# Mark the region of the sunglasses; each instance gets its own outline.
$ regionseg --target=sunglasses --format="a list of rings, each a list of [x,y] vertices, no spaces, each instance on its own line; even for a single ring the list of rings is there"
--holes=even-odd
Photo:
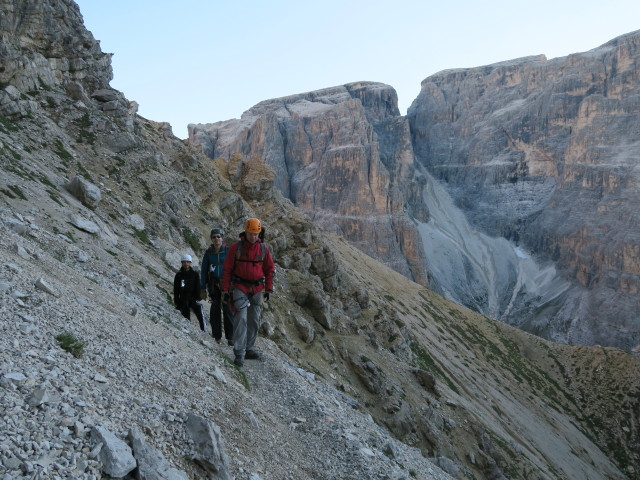
[[[211,239],[214,239],[223,238],[219,235],[215,235],[211,236]]]

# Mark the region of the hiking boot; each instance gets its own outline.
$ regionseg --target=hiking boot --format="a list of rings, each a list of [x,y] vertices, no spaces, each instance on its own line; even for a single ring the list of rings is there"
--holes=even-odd
[[[234,364],[239,367],[242,367],[244,364],[244,358],[241,356],[236,356],[234,360]]]
[[[220,338],[216,338],[215,340],[217,344],[218,344],[222,343],[222,339]]]
[[[253,360],[253,359],[257,360],[261,358],[262,358],[262,354],[255,350],[248,350],[247,352],[246,350],[245,358],[248,359]]]
[[[228,346],[234,346],[234,344],[233,340],[228,340]]]

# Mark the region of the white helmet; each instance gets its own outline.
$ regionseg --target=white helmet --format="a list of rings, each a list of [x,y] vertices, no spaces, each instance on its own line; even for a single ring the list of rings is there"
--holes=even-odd
[[[192,262],[192,257],[188,254],[184,254],[181,258],[181,262],[186,262],[184,261],[191,262]]]

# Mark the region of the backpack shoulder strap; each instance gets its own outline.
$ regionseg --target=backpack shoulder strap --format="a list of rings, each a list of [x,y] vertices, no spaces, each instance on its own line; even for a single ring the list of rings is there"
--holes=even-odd
[[[232,271],[231,269],[231,274],[233,274],[235,270],[238,261],[240,257],[241,251],[241,241],[236,241],[228,248],[231,249],[235,248],[235,256]]]

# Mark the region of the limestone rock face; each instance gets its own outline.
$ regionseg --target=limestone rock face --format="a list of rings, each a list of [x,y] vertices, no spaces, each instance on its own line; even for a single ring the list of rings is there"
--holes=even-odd
[[[313,217],[316,223],[328,229],[339,232],[354,245],[405,275],[426,284],[426,271],[419,235],[410,217],[413,211],[426,218],[428,211],[421,201],[414,202],[408,207],[407,196],[420,197],[419,193],[424,184],[415,169],[407,121],[399,115],[396,91],[383,83],[361,82],[262,102],[245,112],[239,120],[189,126],[189,141],[200,146],[209,157],[230,159],[239,151],[248,160],[262,160],[275,171],[274,183],[282,193]]]
[[[15,2],[11,0],[0,0],[0,29],[3,33],[0,43],[0,56],[4,62],[0,71],[0,86],[10,83],[23,93],[45,87],[64,86],[74,92],[74,96],[83,97],[83,89],[92,92],[100,88],[106,88],[112,78],[111,55],[101,51],[100,46],[91,33],[84,27],[78,6],[70,0],[55,0]]]
[[[630,348],[640,342],[640,239],[637,234],[640,217],[640,155],[637,142],[640,137],[640,31],[621,36],[594,50],[549,60],[543,56],[529,57],[477,68],[443,71],[422,81],[422,90],[408,112],[415,156],[442,183],[472,224],[489,234],[514,241],[542,259],[553,261],[563,277],[579,287],[583,293],[568,296],[549,309],[520,307],[507,320],[516,323],[554,323],[558,340],[587,344],[598,343]]]

